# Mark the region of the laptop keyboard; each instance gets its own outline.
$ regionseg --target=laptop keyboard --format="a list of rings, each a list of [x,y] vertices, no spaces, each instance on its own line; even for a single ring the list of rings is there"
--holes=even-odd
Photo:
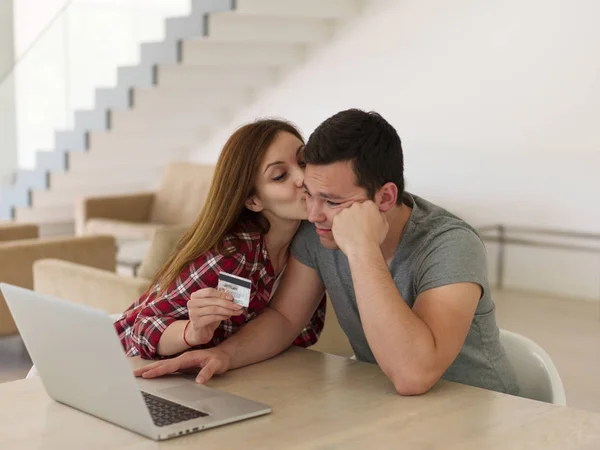
[[[201,417],[205,417],[209,415],[202,412],[167,400],[153,395],[143,391],[141,391],[143,397],[150,412],[153,421],[156,426],[161,427]]]

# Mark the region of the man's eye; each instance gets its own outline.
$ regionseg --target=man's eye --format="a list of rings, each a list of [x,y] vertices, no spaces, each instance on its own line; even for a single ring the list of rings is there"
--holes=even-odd
[[[278,176],[274,178],[273,177],[273,181],[281,181],[285,179],[287,175],[287,172],[284,172],[284,173],[279,176]]]
[[[327,201],[326,203],[330,206],[338,206],[342,203],[334,203],[336,202]]]

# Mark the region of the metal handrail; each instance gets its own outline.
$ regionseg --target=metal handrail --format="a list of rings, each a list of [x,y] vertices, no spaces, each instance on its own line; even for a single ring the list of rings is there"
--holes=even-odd
[[[554,229],[540,228],[517,226],[512,226],[508,227],[504,225],[491,225],[479,228],[478,227],[478,232],[483,233],[487,231],[498,231],[503,228],[512,232],[523,234],[528,234],[547,235],[564,237],[568,238],[585,239],[597,240],[600,241],[600,234],[580,231],[576,231],[560,229]]]
[[[478,228],[478,232],[483,241],[499,243],[496,271],[497,278],[496,282],[499,289],[502,289],[504,285],[505,261],[505,244],[511,244],[534,247],[574,251],[589,253],[600,255],[600,248],[590,247],[579,245],[555,243],[507,237],[507,232],[512,232],[522,234],[531,234],[580,239],[595,240],[600,241],[600,234],[587,232],[582,232],[569,230],[547,229],[530,227],[498,225],[491,225]],[[483,234],[491,231],[498,232],[498,236],[491,236]]]
[[[536,241],[531,241],[522,239],[508,238],[505,237],[502,239],[498,237],[484,236],[481,238],[485,241],[508,244],[512,244],[535,247],[556,249],[578,251],[590,253],[600,254],[600,248],[593,248],[581,246],[564,244],[559,244]]]

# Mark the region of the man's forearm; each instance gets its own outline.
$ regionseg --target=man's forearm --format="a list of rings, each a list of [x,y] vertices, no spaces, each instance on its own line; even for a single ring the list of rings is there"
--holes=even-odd
[[[356,297],[362,324],[369,344],[378,363],[387,376],[393,381],[399,391],[404,390],[408,393],[416,383],[430,384],[429,376],[435,372],[435,342],[432,334],[427,326],[406,304],[393,281],[387,265],[379,248],[366,248],[349,256],[349,263]]]
[[[260,316],[246,324],[241,330],[217,347],[226,352],[231,358],[231,370],[268,359],[287,349],[301,330],[297,330],[280,312],[268,306]]]

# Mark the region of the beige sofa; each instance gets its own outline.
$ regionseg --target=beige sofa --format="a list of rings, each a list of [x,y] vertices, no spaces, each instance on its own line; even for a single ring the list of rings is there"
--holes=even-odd
[[[82,198],[75,207],[76,231],[78,235],[109,234],[124,240],[150,240],[157,229],[175,225],[188,225],[194,222],[204,203],[211,182],[214,166],[188,163],[172,163],[167,168],[157,191],[124,195]]]
[[[90,266],[106,270],[114,270],[115,266],[116,244],[113,236],[90,236],[88,237],[69,237],[40,239],[32,238],[18,239],[0,242],[0,281],[30,289],[34,289],[33,274],[33,266],[36,261],[45,258],[55,258],[86,266]],[[4,336],[17,334],[17,329],[2,295],[0,292],[0,336]],[[31,236],[35,232],[30,228],[19,228],[23,234],[18,234],[19,225],[14,225],[12,230],[6,231],[10,225],[5,225],[0,231],[0,235],[5,236],[18,237]]]
[[[51,259],[37,261],[34,266],[34,283],[36,291],[101,309],[112,314],[121,313],[143,294],[149,287],[152,279],[173,250],[187,226],[175,226],[166,228],[158,228],[151,239],[149,249],[143,258],[136,277],[131,277],[119,275],[113,270],[102,270],[97,268],[87,267],[70,262]]]
[[[39,237],[39,226],[32,224],[22,224],[9,221],[2,221],[0,224],[0,242],[12,241],[26,239],[34,239]]]

